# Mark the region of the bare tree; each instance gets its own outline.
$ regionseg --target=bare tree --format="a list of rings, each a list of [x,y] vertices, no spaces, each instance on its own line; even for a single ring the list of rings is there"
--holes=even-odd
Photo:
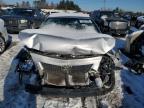
[[[24,1],[22,1],[21,6],[23,8],[27,7],[26,6],[26,2]]]
[[[20,7],[20,5],[17,1],[16,3],[16,7]]]
[[[4,1],[2,0],[0,0],[0,7],[4,5]]]
[[[26,3],[26,8],[30,8],[31,6],[28,0]]]
[[[31,6],[29,1],[21,1],[23,2],[19,4],[18,2],[16,5],[17,7],[26,8],[30,8]]]

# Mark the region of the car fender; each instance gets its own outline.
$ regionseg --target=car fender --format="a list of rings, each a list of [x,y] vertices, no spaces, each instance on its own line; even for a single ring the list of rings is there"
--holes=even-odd
[[[7,31],[5,26],[4,28],[4,22],[1,18],[0,20],[0,31],[1,35],[5,40],[6,42],[8,40],[8,36]]]

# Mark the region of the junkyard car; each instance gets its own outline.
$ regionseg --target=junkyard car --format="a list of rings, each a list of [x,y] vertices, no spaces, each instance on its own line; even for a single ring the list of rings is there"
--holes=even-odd
[[[7,15],[2,15],[1,18],[5,21],[5,25],[7,28],[8,32],[18,32],[25,29],[36,28],[38,28],[44,19],[44,15],[39,11],[41,10],[31,9],[15,8],[13,9],[11,9]]]
[[[50,15],[45,22],[41,25],[40,29],[30,29],[21,31],[19,35],[20,40],[22,40],[26,46],[20,52],[16,58],[19,60],[19,64],[17,70],[19,74],[20,83],[25,84],[25,88],[27,92],[34,93],[46,94],[50,96],[81,97],[89,96],[102,95],[107,93],[112,90],[115,84],[115,76],[114,74],[115,64],[113,60],[114,56],[112,50],[115,45],[115,39],[110,36],[105,34],[101,34],[98,29],[96,24],[90,19],[89,15],[80,13],[56,13]],[[26,76],[29,76],[26,81]]]
[[[8,36],[7,31],[5,26],[4,28],[4,22],[1,18],[0,21],[0,54],[4,52],[5,49],[8,42]]]
[[[142,26],[144,26],[144,16],[140,16],[139,18],[138,16],[135,26],[136,28],[141,29]]]
[[[95,11],[91,13],[91,16],[94,20],[99,26],[102,32],[105,33],[109,33],[113,35],[113,34],[116,35],[120,35],[125,36],[128,32],[128,31],[130,24],[128,21],[123,19],[124,18],[117,17],[115,16],[113,11],[108,11],[103,10],[99,11]]]
[[[144,31],[142,30],[139,30],[135,31],[128,36],[126,40],[126,45],[125,49],[121,49],[122,53],[123,55],[124,53],[124,57],[126,57],[124,64],[126,66],[133,72],[137,74],[141,74],[144,73]]]
[[[132,19],[131,16],[132,15],[126,14],[122,16],[124,17],[123,18],[130,21]]]

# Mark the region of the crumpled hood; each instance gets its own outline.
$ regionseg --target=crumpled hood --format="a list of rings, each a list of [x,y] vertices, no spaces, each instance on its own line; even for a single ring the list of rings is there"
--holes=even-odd
[[[90,33],[75,31],[76,32],[64,31],[59,31],[44,29],[28,29],[20,32],[19,36],[20,40],[22,40],[27,47],[31,48],[45,52],[55,53],[66,54],[80,55],[84,54],[104,54],[111,50],[115,45],[115,39],[109,35],[96,33]]]

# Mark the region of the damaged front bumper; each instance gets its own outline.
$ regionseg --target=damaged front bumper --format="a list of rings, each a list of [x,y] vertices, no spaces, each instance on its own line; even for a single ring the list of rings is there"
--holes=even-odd
[[[46,85],[36,86],[28,84],[25,87],[26,91],[31,93],[34,94],[38,94],[51,96],[60,97],[82,97],[97,96],[104,95],[111,91],[113,88],[113,87],[109,89],[106,90],[106,89],[94,87],[92,86],[60,86]]]
[[[100,87],[96,85],[95,81],[96,77],[91,80],[90,79],[89,73],[93,67],[93,70],[95,67],[96,72],[100,71],[100,69],[98,68],[105,69],[99,65],[103,66],[105,66],[101,64],[102,59],[102,55],[93,56],[82,57],[84,56],[74,57],[68,57],[69,59],[61,57],[62,56],[55,56],[54,58],[53,54],[42,53],[42,52],[36,50],[30,49],[27,48],[38,71],[39,72],[33,73],[37,75],[36,82],[37,83],[26,83],[25,85],[25,89],[26,91],[34,94],[38,94],[59,97],[59,96],[66,97],[80,97],[95,96],[107,94],[109,92],[114,88],[115,83],[114,71],[112,70],[106,70],[107,72],[109,71],[113,72],[112,73],[110,80],[110,84],[108,88],[104,86]],[[55,81],[51,80],[53,77]],[[22,54],[26,55],[22,52],[21,54]],[[60,80],[63,78],[65,80]],[[108,73],[109,76],[111,73]],[[22,56],[23,55],[19,56],[22,57]],[[38,80],[39,78],[39,82]]]

